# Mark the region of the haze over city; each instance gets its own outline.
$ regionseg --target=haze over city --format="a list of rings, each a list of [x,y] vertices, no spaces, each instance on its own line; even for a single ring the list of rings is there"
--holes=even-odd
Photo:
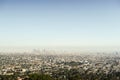
[[[0,80],[120,80],[120,36],[119,38],[120,32],[120,0],[0,0]]]

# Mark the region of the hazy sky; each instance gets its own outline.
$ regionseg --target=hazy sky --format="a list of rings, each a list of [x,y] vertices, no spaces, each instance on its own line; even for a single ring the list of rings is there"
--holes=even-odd
[[[0,46],[10,46],[8,47],[17,46],[70,46],[99,46],[120,46],[120,1],[118,0],[0,0]]]

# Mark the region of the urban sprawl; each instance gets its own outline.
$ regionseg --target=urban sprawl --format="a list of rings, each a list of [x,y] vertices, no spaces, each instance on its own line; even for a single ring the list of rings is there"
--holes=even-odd
[[[5,80],[5,78],[3,76],[14,76],[15,79],[13,80],[42,80],[42,78],[37,79],[30,79],[30,76],[28,75],[36,74],[45,75],[49,75],[50,79],[47,80],[57,80],[120,80],[120,54],[119,52],[115,52],[107,53],[103,52],[99,53],[100,52],[93,53],[89,53],[71,52],[64,51],[60,52],[60,50],[57,54],[57,51],[43,50],[42,51],[36,50],[32,51],[34,52],[28,53],[0,53],[0,80]],[[10,79],[9,77],[6,79],[11,80],[12,80],[12,78]],[[43,80],[45,80],[44,78]]]

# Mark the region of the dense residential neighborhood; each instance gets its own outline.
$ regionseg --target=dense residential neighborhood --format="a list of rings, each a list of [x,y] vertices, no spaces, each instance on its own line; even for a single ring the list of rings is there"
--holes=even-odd
[[[66,52],[66,55],[65,52],[61,52],[63,54],[59,54],[61,53],[56,51],[34,51],[31,53],[5,53],[1,53],[0,56],[0,80],[9,80],[13,80],[12,78],[14,78],[14,80],[52,80],[120,80],[120,54],[119,52],[107,53],[77,53],[71,52],[73,53]],[[6,79],[5,78],[5,77],[9,77]],[[36,79],[33,79],[34,78]]]

